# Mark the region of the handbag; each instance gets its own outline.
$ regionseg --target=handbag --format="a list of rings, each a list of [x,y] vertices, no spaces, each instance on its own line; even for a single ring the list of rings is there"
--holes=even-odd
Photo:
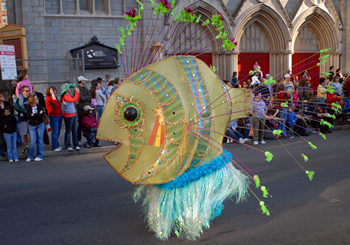
[[[50,123],[50,119],[49,118],[45,113],[43,119],[45,125],[48,125]]]
[[[91,128],[87,128],[87,132],[90,133],[96,133],[97,131],[97,127],[93,127]]]
[[[91,107],[95,108],[96,106],[97,108],[97,102],[96,98],[92,98],[91,101]]]

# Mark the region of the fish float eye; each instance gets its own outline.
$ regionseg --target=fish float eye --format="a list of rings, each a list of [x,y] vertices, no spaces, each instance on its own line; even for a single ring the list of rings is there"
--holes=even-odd
[[[141,119],[143,112],[142,114],[141,104],[140,106],[138,102],[127,100],[129,101],[126,101],[122,104],[120,109],[116,109],[119,111],[118,113],[121,120],[124,125],[128,127],[132,127],[138,125]]]
[[[132,106],[125,108],[123,112],[123,115],[126,121],[127,120],[129,122],[133,122],[138,118],[138,114],[139,114],[137,109],[134,107],[130,107]]]

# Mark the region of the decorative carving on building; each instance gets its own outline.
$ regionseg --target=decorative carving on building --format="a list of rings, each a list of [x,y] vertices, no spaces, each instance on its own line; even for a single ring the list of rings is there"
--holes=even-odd
[[[294,7],[291,12],[290,15],[290,20],[293,21],[297,13],[300,8],[300,7],[304,0],[298,0],[294,6]]]
[[[341,20],[332,2],[332,0],[327,0],[327,2],[329,6],[332,11],[332,13],[334,16],[336,20],[338,26],[340,30],[343,30],[343,25]]]
[[[322,5],[325,1],[326,0],[309,0],[311,4],[315,5],[313,6],[318,6]]]

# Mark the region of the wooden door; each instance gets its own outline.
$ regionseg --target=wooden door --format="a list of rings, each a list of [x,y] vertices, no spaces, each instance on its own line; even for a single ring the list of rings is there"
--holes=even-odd
[[[255,63],[255,61],[258,61],[258,65],[259,64],[264,75],[270,73],[270,58],[269,53],[240,53],[238,57],[238,77],[241,83],[249,78],[249,71],[253,70],[253,66]]]
[[[311,87],[315,95],[317,92],[317,88],[319,84],[319,80],[320,68],[317,64],[319,62],[318,58],[320,57],[320,53],[294,53],[292,57],[292,73],[297,76],[298,76],[299,81],[301,79],[301,75],[300,75],[302,71],[307,70],[309,74],[311,77]]]

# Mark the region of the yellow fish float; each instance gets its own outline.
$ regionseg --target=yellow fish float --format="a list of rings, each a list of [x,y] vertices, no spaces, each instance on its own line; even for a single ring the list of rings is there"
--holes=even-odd
[[[191,39],[192,35],[186,39],[197,42],[189,48],[175,48],[183,39],[186,28],[182,31],[178,27],[182,25],[198,25],[196,32],[206,25],[211,25],[215,38],[209,45],[216,43],[221,44],[221,49],[228,52],[232,51],[237,44],[233,39],[228,39],[223,24],[224,16],[218,13],[202,20],[200,15],[196,16],[189,7],[178,11],[176,16],[172,17],[176,10],[175,1],[159,0],[158,5],[151,1],[156,22],[155,26],[147,25],[146,37],[141,38],[142,47],[138,46],[140,27],[135,31],[137,21],[141,19],[144,4],[139,2],[140,8],[126,12],[128,22],[127,32],[120,26],[119,44],[115,44],[122,61],[125,79],[122,85],[117,88],[107,103],[100,122],[97,134],[97,139],[118,142],[121,144],[104,156],[108,162],[124,179],[138,186],[134,194],[135,201],[142,198],[148,227],[155,232],[157,238],[165,240],[174,232],[178,237],[193,240],[200,236],[204,228],[209,228],[210,221],[221,214],[224,200],[234,195],[239,202],[246,197],[250,178],[257,188],[261,188],[264,198],[269,195],[265,186],[260,186],[260,179],[247,168],[248,172],[235,162],[231,154],[223,148],[222,142],[228,123],[236,118],[245,117],[253,111],[252,89],[235,89],[226,87],[215,72],[217,68],[210,68],[202,61],[194,56],[182,54],[199,53],[207,46],[194,53],[191,48],[208,37]],[[160,52],[148,52],[148,44],[154,41],[160,46]],[[172,18],[172,22],[168,28],[158,26],[158,20],[164,17],[166,21]],[[256,195],[263,214],[270,215],[264,203]],[[271,161],[273,156],[270,152],[259,153]],[[314,171],[306,171],[311,181]],[[158,39],[153,34],[156,27],[159,32]],[[174,50],[169,53],[167,49]],[[234,168],[234,163],[239,169]]]
[[[114,169],[125,179],[134,184],[142,185],[135,194],[138,200],[144,190],[146,196],[145,203],[149,211],[146,215],[150,226],[156,233],[159,238],[164,239],[168,237],[173,228],[177,234],[183,232],[182,236],[192,239],[200,235],[203,227],[207,228],[211,219],[220,214],[223,200],[235,193],[239,201],[244,198],[248,184],[248,178],[232,166],[230,152],[224,152],[221,144],[229,119],[245,116],[251,111],[252,101],[252,94],[250,90],[242,89],[227,89],[216,74],[202,61],[192,56],[173,56],[151,65],[137,72],[127,79],[114,93],[107,104],[102,116],[98,132],[98,139],[122,142],[120,147],[106,154],[105,158]],[[170,209],[174,209],[175,214],[170,214]]]

